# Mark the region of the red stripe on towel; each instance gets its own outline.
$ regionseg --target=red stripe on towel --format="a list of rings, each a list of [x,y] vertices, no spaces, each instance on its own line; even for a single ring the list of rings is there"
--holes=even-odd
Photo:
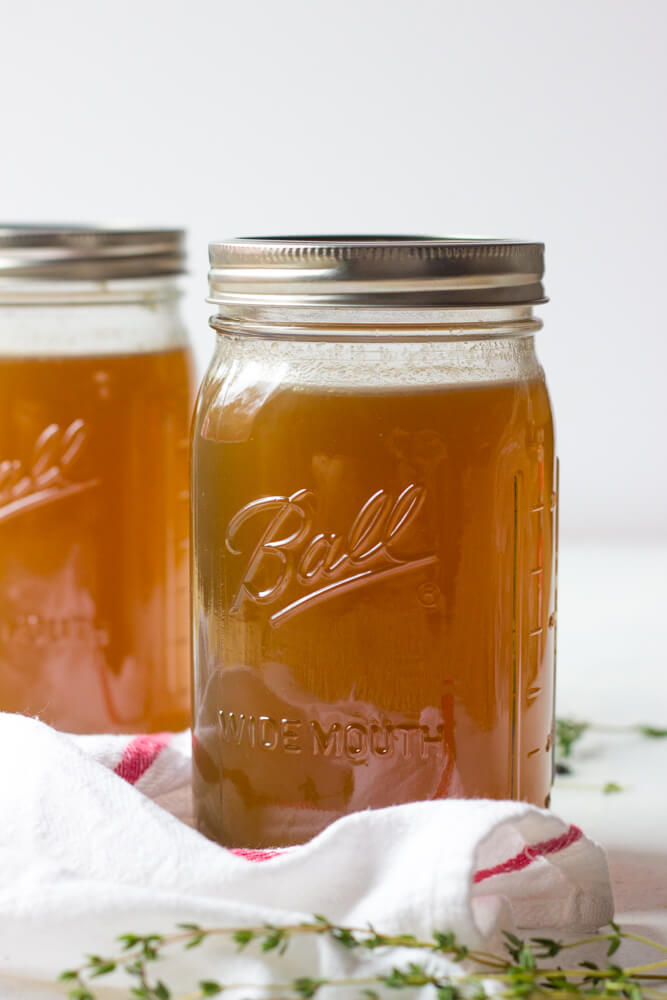
[[[572,824],[564,834],[543,842],[527,846],[518,854],[491,868],[478,870],[474,876],[474,882],[478,883],[496,875],[518,872],[526,868],[537,858],[555,854],[560,852],[575,843],[582,838],[583,834],[579,828]],[[287,850],[273,849],[237,849],[230,850],[233,854],[253,862],[264,862],[289,852]]]
[[[517,872],[527,867],[537,858],[547,856],[561,851],[575,843],[583,837],[582,831],[578,827],[571,825],[566,832],[558,837],[536,844],[527,846],[523,850],[513,857],[491,868],[479,870],[474,874],[474,882],[478,883],[496,875]]]
[[[170,743],[172,734],[165,732],[147,735],[135,736],[126,747],[121,759],[114,769],[114,773],[133,785],[139,780],[152,765],[165,747]]]
[[[231,853],[250,861],[257,862],[264,862],[287,852],[275,849],[232,849]]]

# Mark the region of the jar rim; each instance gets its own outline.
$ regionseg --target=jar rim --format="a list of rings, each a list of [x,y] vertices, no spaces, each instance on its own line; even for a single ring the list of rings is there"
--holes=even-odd
[[[354,308],[337,305],[292,308],[285,305],[246,304],[241,306],[223,306],[208,319],[210,325],[217,335],[283,341],[379,342],[418,341],[485,340],[530,337],[542,328],[542,320],[534,314],[532,305],[421,308],[369,307]]]

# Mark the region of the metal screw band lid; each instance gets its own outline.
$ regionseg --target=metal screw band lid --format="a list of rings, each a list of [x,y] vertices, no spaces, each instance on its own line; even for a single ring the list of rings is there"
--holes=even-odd
[[[542,284],[544,269],[544,244],[502,239],[439,238],[419,236],[285,236],[236,239],[210,243],[209,301],[223,305],[256,302],[291,305],[455,306],[534,304],[546,301]]]
[[[32,226],[0,225],[0,278],[75,281],[103,281],[117,279],[156,277],[183,273],[185,261],[184,231],[168,229],[121,229],[87,226]]]

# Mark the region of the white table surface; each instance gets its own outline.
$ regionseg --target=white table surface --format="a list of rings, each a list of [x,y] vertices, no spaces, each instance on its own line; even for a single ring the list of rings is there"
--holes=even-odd
[[[652,546],[592,546],[562,549],[559,570],[557,715],[575,717],[605,726],[628,726],[641,723],[667,728],[667,544]],[[592,730],[577,744],[572,761],[573,775],[557,779],[551,808],[566,819],[577,824],[607,849],[619,922],[642,927],[667,942],[667,740],[651,740],[632,732]],[[600,788],[609,781],[620,784],[623,792],[604,795]]]

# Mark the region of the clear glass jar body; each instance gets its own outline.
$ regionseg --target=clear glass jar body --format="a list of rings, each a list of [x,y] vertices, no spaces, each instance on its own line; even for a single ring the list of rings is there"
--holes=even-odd
[[[189,713],[188,558],[188,434],[195,379],[189,344],[179,313],[178,291],[173,278],[101,282],[20,283],[0,289],[0,709],[36,715],[59,728],[76,732],[142,732],[185,727]]]
[[[537,326],[527,306],[484,310],[438,310],[405,324],[366,312],[356,326],[258,324],[251,333],[220,316],[215,356],[201,388],[194,425],[193,460],[194,795],[199,829],[229,846],[277,846],[306,840],[336,818],[351,811],[444,796],[514,798],[546,805],[551,784],[556,590],[556,465],[551,407],[532,336]]]

